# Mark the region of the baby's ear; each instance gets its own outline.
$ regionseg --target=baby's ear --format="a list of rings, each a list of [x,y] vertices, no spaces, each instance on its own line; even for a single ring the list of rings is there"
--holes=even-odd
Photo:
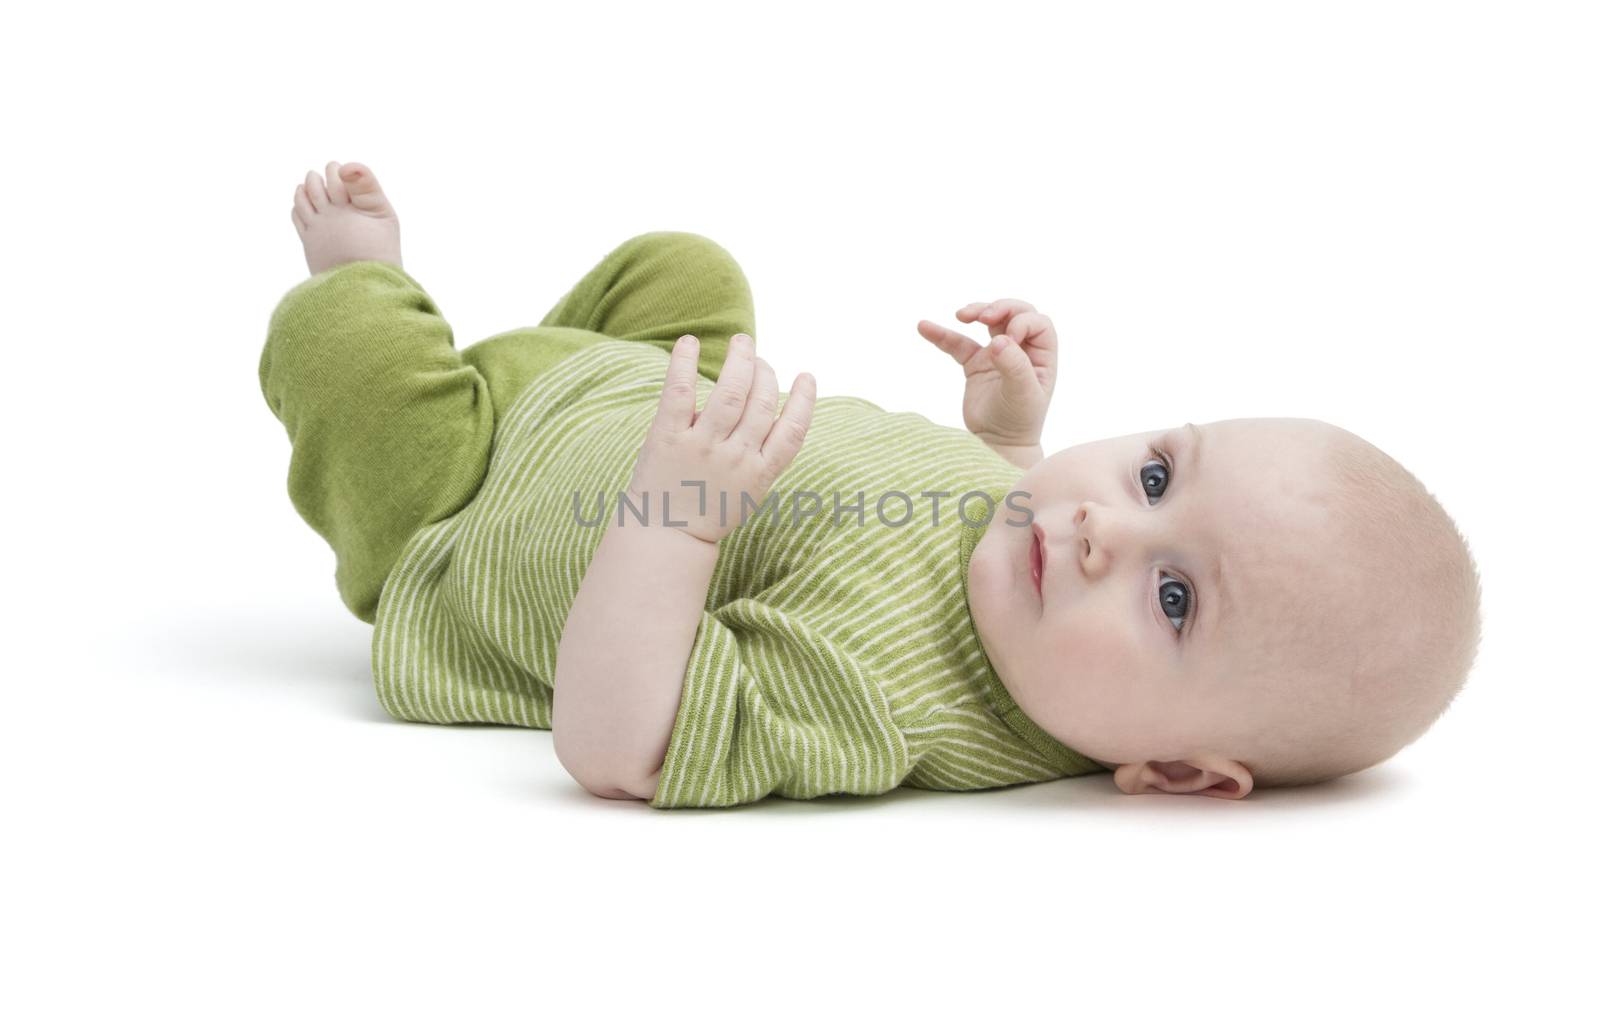
[[[1114,780],[1121,790],[1129,794],[1156,792],[1172,794],[1189,794],[1236,799],[1246,797],[1253,788],[1253,778],[1249,770],[1236,761],[1212,757],[1202,757],[1188,760],[1163,762],[1149,761],[1119,766],[1114,773]]]

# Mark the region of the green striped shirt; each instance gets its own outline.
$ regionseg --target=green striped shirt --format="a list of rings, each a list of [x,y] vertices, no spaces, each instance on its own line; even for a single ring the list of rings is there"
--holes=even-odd
[[[1042,781],[1101,769],[1043,732],[1016,707],[989,664],[968,612],[965,572],[991,502],[1000,503],[1021,473],[972,435],[850,397],[819,398],[805,445],[758,512],[723,540],[683,680],[681,699],[651,805],[660,808],[735,805],[773,794],[803,799],[831,793],[878,794],[903,784],[927,789],[966,790]],[[573,353],[533,380],[498,423],[489,468],[479,493],[463,510],[416,533],[382,589],[373,638],[374,685],[385,708],[397,718],[436,723],[478,722],[549,728],[558,641],[584,571],[608,523],[639,521],[618,502],[657,406],[668,355],[655,346],[608,340]],[[700,379],[701,402],[713,383]]]

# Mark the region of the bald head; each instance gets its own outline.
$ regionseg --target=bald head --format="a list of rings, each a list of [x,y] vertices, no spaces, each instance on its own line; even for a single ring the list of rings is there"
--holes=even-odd
[[[1258,785],[1305,784],[1353,773],[1386,759],[1420,736],[1440,715],[1460,689],[1476,657],[1480,638],[1480,584],[1475,562],[1457,526],[1423,484],[1393,458],[1352,433],[1318,421],[1298,421],[1317,426],[1314,493],[1329,520],[1299,552],[1299,590],[1281,593],[1274,605],[1294,614],[1257,623],[1257,627],[1284,629],[1255,651],[1261,661],[1254,674],[1277,716],[1237,744]]]

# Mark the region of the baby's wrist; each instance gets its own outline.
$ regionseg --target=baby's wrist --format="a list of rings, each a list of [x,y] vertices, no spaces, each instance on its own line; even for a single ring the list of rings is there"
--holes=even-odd
[[[1043,460],[1044,455],[1041,447],[1038,443],[1028,444],[1015,444],[996,439],[984,438],[985,443],[997,454],[1008,461],[1024,469],[1030,468]]]

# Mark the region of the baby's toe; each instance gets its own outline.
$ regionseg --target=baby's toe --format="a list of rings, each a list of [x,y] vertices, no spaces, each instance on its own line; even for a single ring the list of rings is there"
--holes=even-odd
[[[392,212],[392,207],[371,170],[361,163],[347,163],[339,167],[338,173],[344,184],[351,203],[359,209],[371,213],[383,214]]]
[[[320,212],[329,206],[329,199],[322,178],[313,171],[308,170],[304,186],[313,207]]]
[[[340,164],[335,161],[329,161],[325,169],[326,189],[330,202],[335,205],[343,205],[350,203],[348,191],[340,174]]]

